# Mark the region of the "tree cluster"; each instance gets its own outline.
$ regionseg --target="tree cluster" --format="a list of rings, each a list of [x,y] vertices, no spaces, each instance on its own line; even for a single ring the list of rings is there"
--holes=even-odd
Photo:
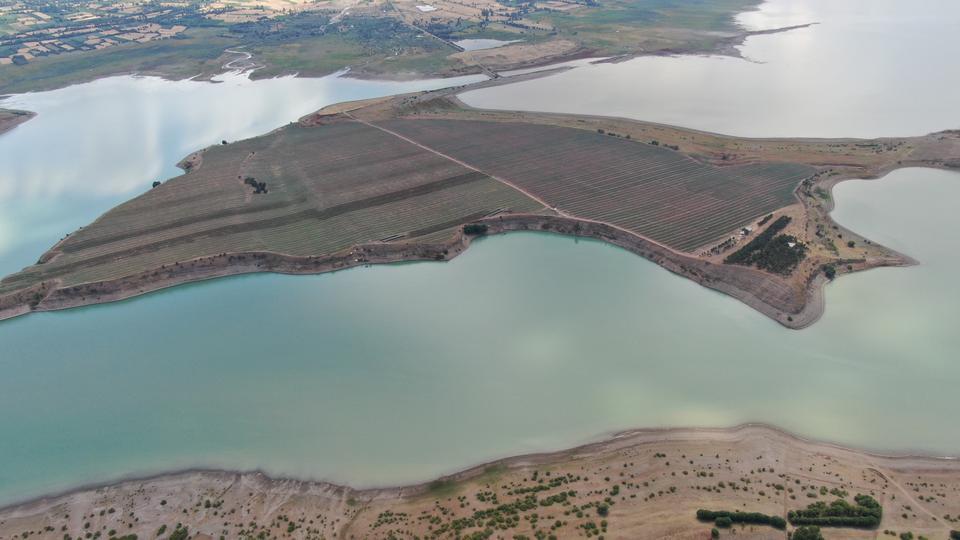
[[[729,264],[754,265],[762,269],[781,274],[789,274],[805,257],[807,250],[807,246],[793,236],[777,234],[791,222],[790,216],[782,216],[740,249],[726,257],[725,262]]]
[[[698,509],[696,515],[698,520],[703,521],[714,521],[718,527],[728,527],[733,523],[768,525],[781,530],[786,529],[786,520],[779,516],[765,514],[757,512],[723,511],[714,511],[703,509]]]

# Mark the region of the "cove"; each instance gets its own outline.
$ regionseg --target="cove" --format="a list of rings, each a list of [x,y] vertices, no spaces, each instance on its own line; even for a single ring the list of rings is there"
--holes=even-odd
[[[957,454],[960,433],[949,428],[960,367],[954,360],[960,341],[952,325],[960,294],[951,284],[960,246],[950,202],[960,196],[960,175],[943,171],[905,168],[879,181],[842,183],[836,191],[838,221],[919,258],[922,266],[906,269],[881,269],[842,278],[827,288],[827,312],[819,324],[800,332],[786,330],[736,301],[706,290],[629,253],[606,244],[539,233],[519,233],[483,239],[450,263],[417,263],[357,269],[319,276],[253,275],[184,286],[124,302],[18,318],[0,324],[0,432],[0,500],[9,501],[90,482],[187,467],[261,468],[274,474],[342,481],[365,487],[421,480],[490,458],[575,444],[607,431],[638,426],[720,426],[762,420],[808,436],[877,449]]]

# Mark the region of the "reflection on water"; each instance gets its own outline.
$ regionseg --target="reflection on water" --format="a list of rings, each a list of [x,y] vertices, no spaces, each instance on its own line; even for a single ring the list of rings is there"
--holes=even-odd
[[[941,0],[906,2],[895,0],[770,0],[758,10],[741,15],[741,22],[750,29],[767,29],[819,21],[817,26],[783,33],[750,37],[740,51],[747,60],[717,57],[647,57],[616,64],[589,65],[558,75],[514,85],[477,90],[463,95],[464,102],[479,107],[623,116],[743,136],[848,136],[863,137],[917,135],[960,126],[960,65],[947,59],[946,52],[960,50],[960,2]]]
[[[39,115],[0,138],[0,274],[7,274],[34,262],[39,255],[65,234],[89,222],[105,210],[149,188],[151,183],[180,173],[174,164],[188,153],[223,140],[235,140],[261,134],[326,105],[338,102],[453,85],[483,79],[475,76],[452,79],[400,82],[363,81],[333,76],[313,79],[281,78],[254,82],[239,73],[221,76],[218,84],[190,81],[171,81],[148,77],[114,77],[53,91],[18,95],[1,102],[1,106],[35,111]]]

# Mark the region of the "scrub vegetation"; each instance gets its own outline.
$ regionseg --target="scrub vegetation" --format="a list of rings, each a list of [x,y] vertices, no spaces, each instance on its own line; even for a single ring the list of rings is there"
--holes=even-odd
[[[880,500],[884,501],[883,538],[948,538],[953,511],[960,502],[960,464],[948,459],[883,457],[795,438],[765,426],[753,425],[729,429],[640,430],[571,450],[510,458],[414,486],[360,490],[318,482],[271,479],[259,473],[204,471],[180,473],[79,491],[0,510],[0,538],[120,538],[127,534],[147,538],[466,538],[558,539],[565,538],[698,538],[719,537],[818,539],[865,537],[867,531],[833,528],[822,534],[818,525],[789,526],[780,515],[810,513],[809,519],[881,517]],[[807,501],[833,493],[860,493],[853,503],[817,503],[811,511]],[[731,508],[714,512],[703,508]]]

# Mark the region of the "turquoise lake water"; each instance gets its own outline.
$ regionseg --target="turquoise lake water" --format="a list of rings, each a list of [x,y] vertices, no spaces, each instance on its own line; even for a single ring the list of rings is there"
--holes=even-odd
[[[264,469],[272,473],[377,485],[419,481],[497,456],[575,445],[616,429],[645,426],[698,425],[723,426],[748,421],[770,422],[807,436],[884,450],[960,454],[960,433],[955,424],[960,293],[954,278],[960,252],[955,202],[960,196],[960,173],[908,168],[878,181],[845,182],[836,189],[838,221],[923,263],[909,269],[881,269],[842,278],[828,287],[825,318],[806,331],[788,331],[738,302],[698,286],[627,252],[601,243],[528,232],[484,239],[455,261],[357,269],[323,276],[246,276],[188,285],[120,303],[23,317],[0,324],[0,503],[93,482],[193,466]],[[0,271],[6,273],[28,264],[63,234],[148,187],[151,180],[176,174],[173,163],[196,148],[267,131],[330,102],[442,85],[450,82],[371,83],[332,78],[251,82],[234,75],[218,85],[120,77],[52,92],[16,96],[2,104],[38,110],[41,115],[0,138]],[[945,121],[918,113],[919,121],[898,127],[931,131]],[[705,90],[685,118],[692,122],[714,97]],[[845,102],[822,102],[840,122],[850,110]],[[656,79],[661,86],[687,87],[680,76]],[[734,114],[723,121],[737,128]]]

